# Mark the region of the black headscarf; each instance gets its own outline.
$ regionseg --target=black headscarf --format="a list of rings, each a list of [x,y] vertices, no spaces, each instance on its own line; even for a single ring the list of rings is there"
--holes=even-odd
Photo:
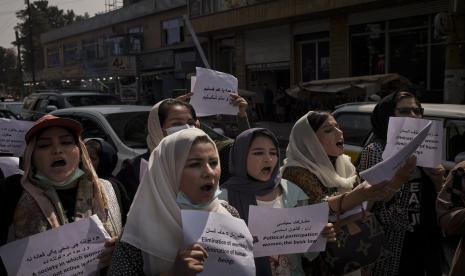
[[[99,178],[108,179],[112,177],[112,172],[115,168],[118,160],[117,153],[114,147],[109,143],[101,139],[94,138],[86,141],[86,145],[89,141],[96,142],[100,145],[100,150],[98,151],[98,155],[100,160],[98,168],[97,167],[96,172]]]
[[[394,113],[396,105],[395,98],[398,92],[395,92],[388,95],[381,100],[375,107],[371,115],[371,122],[373,130],[374,136],[375,141],[379,142],[383,145],[387,144],[386,143],[387,137],[387,133],[389,122],[389,117],[394,116]]]
[[[279,145],[277,140],[273,133],[266,129],[260,128],[253,128],[245,131],[238,135],[230,151],[229,170],[231,177],[221,186],[228,191],[228,203],[237,209],[241,217],[247,224],[250,205],[257,205],[256,196],[261,196],[270,193],[280,183],[281,179],[279,172]],[[278,162],[273,171],[270,180],[266,182],[259,181],[250,177],[247,172],[247,157],[252,140],[258,134],[263,134],[270,138],[273,142],[277,150],[278,158]],[[256,275],[260,276],[271,275],[271,267],[268,256],[267,257],[255,258],[256,271]]]

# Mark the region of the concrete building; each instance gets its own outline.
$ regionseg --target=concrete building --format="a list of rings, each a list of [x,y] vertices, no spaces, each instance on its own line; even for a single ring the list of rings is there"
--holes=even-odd
[[[175,89],[187,89],[189,85],[188,74],[194,72],[198,59],[192,43],[187,35],[182,17],[186,12],[187,5],[185,0],[147,0],[143,1],[128,1],[123,8],[99,15],[47,33],[43,34],[41,38],[44,48],[45,62],[46,66],[41,74],[41,80],[48,87],[63,88],[103,89],[120,96],[123,101],[151,104],[163,98],[170,97]]]
[[[410,79],[423,99],[434,101],[441,101],[444,84],[444,74],[446,39],[434,36],[434,16],[440,12],[448,12],[449,0],[414,1],[410,0],[389,1],[377,0],[353,0],[339,1],[317,0],[312,1],[302,0],[189,0],[188,5],[191,22],[198,35],[208,40],[209,57],[214,68],[235,74],[239,79],[240,87],[259,92],[265,82],[275,93],[280,87],[288,88],[301,82],[323,79],[387,73],[398,73]]]

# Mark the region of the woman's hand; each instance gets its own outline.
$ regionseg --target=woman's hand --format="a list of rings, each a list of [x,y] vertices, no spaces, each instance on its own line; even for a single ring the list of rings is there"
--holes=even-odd
[[[99,255],[97,258],[99,259],[99,267],[101,267],[101,268],[109,266],[111,261],[113,252],[115,248],[116,241],[118,240],[118,237],[114,237],[105,241],[104,248],[104,249]]]
[[[208,258],[208,254],[202,246],[198,244],[194,244],[186,248],[178,251],[173,268],[171,270],[171,275],[195,275],[203,271],[204,267],[203,266],[205,259]]]
[[[424,168],[424,171],[426,174],[431,180],[435,186],[437,192],[439,192],[441,190],[445,179],[444,178],[446,170],[445,169],[443,165],[442,164],[434,168]]]
[[[244,117],[248,114],[246,112],[248,105],[247,101],[242,97],[237,94],[234,93],[230,93],[231,100],[231,104],[234,106],[237,106],[239,109],[238,117]]]
[[[322,236],[327,239],[328,242],[335,242],[336,240],[336,231],[334,225],[331,223],[327,223],[325,227],[323,229],[321,233]]]

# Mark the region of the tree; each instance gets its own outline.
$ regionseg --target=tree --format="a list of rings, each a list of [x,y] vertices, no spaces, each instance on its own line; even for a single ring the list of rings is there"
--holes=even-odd
[[[81,16],[76,16],[73,10],[64,11],[56,6],[50,6],[47,0],[38,0],[30,4],[31,8],[32,23],[30,27],[30,19],[27,7],[27,0],[25,0],[25,9],[18,11],[16,15],[20,22],[14,27],[20,34],[19,42],[21,46],[21,54],[23,62],[23,66],[24,70],[30,72],[31,68],[32,53],[30,39],[30,28],[32,29],[32,46],[34,54],[35,71],[38,71],[44,67],[44,51],[40,39],[41,34],[71,24],[77,20],[82,20],[88,18],[88,14]],[[16,42],[12,43],[16,45]]]
[[[10,48],[6,48],[0,47],[0,93],[13,91],[18,92],[20,83],[17,66],[17,56],[15,50]]]

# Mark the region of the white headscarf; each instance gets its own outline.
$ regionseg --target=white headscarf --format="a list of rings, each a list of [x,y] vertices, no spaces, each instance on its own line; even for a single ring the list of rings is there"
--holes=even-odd
[[[215,144],[201,129],[191,128],[177,132],[164,138],[151,154],[149,161],[148,170],[141,182],[130,209],[122,240],[142,250],[144,258],[144,267],[146,267],[146,258],[150,258],[148,263],[153,263],[150,259],[154,257],[169,262],[174,262],[177,252],[183,245],[183,237],[181,211],[176,199],[180,186],[180,182],[185,163],[193,143],[198,137],[207,137],[217,150]],[[227,210],[221,205],[219,200],[215,198],[204,210],[228,214]]]
[[[148,121],[148,134],[146,140],[150,152],[152,152],[155,148],[161,141],[164,137],[163,131],[162,130],[162,126],[160,125],[159,112],[158,114],[159,107],[164,101],[164,99],[153,106],[149,114]]]
[[[310,112],[299,119],[295,124],[292,129],[288,146],[286,152],[287,157],[281,170],[282,172],[287,167],[295,166],[305,168],[315,175],[322,183],[326,187],[330,188],[335,187],[341,192],[351,190],[356,179],[356,170],[351,161],[349,156],[343,154],[337,157],[334,167],[314,131],[308,122],[307,117]]]

